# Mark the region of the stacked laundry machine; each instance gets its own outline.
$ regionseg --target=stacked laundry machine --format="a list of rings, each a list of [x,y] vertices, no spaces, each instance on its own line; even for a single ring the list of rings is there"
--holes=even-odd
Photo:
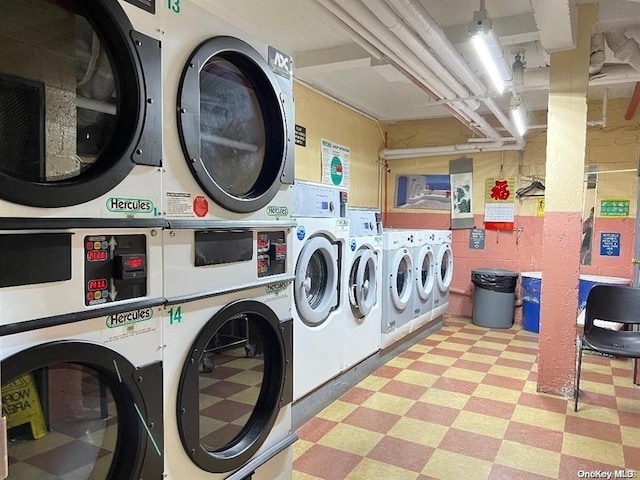
[[[140,2],[108,1],[68,1],[12,2],[3,12],[0,72],[0,350],[3,414],[6,418],[10,478],[160,478],[164,469],[162,385],[162,231],[164,224],[162,217],[161,39],[158,18]]]

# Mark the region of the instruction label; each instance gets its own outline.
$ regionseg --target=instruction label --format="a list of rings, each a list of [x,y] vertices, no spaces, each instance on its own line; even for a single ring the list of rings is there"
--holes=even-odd
[[[620,217],[624,218],[629,216],[630,204],[630,199],[602,199],[601,202],[601,208],[600,215],[604,217]]]
[[[485,229],[470,229],[469,244],[469,249],[485,250]]]
[[[183,192],[167,192],[165,197],[166,213],[167,216],[175,218],[177,217],[182,218],[191,218],[196,217],[193,208],[193,199],[191,193]]]
[[[101,332],[101,339],[103,343],[108,343],[118,341],[126,338],[140,335],[156,331],[158,328],[158,320],[151,321],[155,313],[153,308],[145,308],[136,310],[114,314],[106,316]]]
[[[621,233],[603,232],[601,233],[600,252],[600,256],[620,256],[620,245]]]

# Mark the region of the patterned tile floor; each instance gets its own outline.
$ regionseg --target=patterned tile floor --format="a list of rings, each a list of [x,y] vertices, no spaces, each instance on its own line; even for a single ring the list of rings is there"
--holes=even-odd
[[[559,479],[584,478],[584,472],[613,472],[624,469],[634,472],[636,478],[640,477],[640,387],[632,386],[631,361],[584,355],[580,407],[574,414],[572,401],[536,392],[537,336],[516,326],[508,330],[486,329],[474,326],[468,319],[448,318],[443,328],[390,361],[354,387],[298,430],[300,439],[294,446],[294,479],[368,479],[506,479],[510,480],[550,478]]]

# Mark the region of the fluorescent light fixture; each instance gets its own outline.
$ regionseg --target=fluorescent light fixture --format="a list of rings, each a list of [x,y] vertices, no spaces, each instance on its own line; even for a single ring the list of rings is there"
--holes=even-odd
[[[519,96],[514,96],[511,100],[511,114],[517,131],[520,136],[524,136],[527,130],[527,125],[526,121],[524,108],[522,106]]]
[[[500,94],[504,92],[505,86],[505,82],[511,78],[509,67],[503,55],[501,46],[494,32],[491,21],[488,17],[486,9],[474,12],[474,18],[469,27],[472,42],[483,65],[496,91]]]

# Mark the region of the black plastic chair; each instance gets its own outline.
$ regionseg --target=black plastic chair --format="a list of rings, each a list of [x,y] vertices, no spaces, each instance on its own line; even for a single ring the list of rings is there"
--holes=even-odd
[[[633,373],[633,383],[636,384],[638,360],[640,356],[640,330],[636,327],[640,326],[640,288],[605,285],[597,285],[591,289],[586,303],[584,333],[578,340],[578,357],[574,411],[577,412],[583,349],[615,356],[633,359],[634,364]],[[595,319],[620,323],[629,329],[616,330],[604,329],[593,324]]]

